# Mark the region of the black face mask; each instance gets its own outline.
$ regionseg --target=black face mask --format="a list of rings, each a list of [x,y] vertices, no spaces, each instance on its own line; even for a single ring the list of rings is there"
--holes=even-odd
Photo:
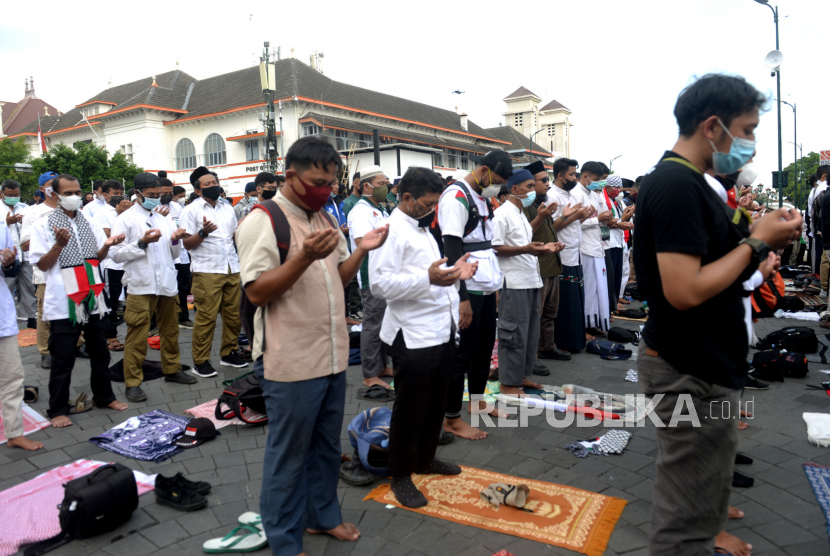
[[[579,181],[576,180],[572,181],[565,181],[563,185],[564,190],[569,191],[575,188],[578,182]]]
[[[118,196],[110,196],[109,204],[113,207],[117,207],[117,206],[125,197],[122,195]]]
[[[209,200],[216,201],[220,196],[220,188],[217,186],[213,186],[208,188],[203,188],[201,191],[203,197]]]
[[[172,200],[173,195],[171,194],[164,194],[166,195],[161,195],[160,199],[160,203],[164,205],[169,205]]]
[[[266,200],[272,199],[275,196],[277,192],[276,190],[263,190],[262,194],[262,198]]]
[[[418,227],[423,228],[430,226],[434,219],[435,215],[435,210],[430,210],[430,211],[420,216],[412,216],[418,223]],[[415,202],[415,206],[419,207],[421,210],[425,208]]]

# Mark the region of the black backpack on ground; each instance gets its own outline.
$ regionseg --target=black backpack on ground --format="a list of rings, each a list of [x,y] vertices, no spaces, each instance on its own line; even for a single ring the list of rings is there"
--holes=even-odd
[[[103,466],[86,475],[70,481],[64,485],[64,499],[58,507],[61,533],[54,537],[32,545],[24,551],[25,556],[38,556],[76,539],[84,539],[111,531],[130,520],[132,513],[138,508],[138,490],[134,475],[131,470],[120,464],[117,463]]]
[[[637,309],[624,309],[618,311],[618,315],[626,318],[637,319],[644,319],[647,317],[647,313],[645,311]]]
[[[264,415],[266,414],[266,407],[262,389],[254,373],[247,373],[234,380],[232,384],[226,387],[218,399],[215,410],[215,419],[220,420],[229,420],[236,417],[248,424],[259,424],[266,423],[268,419],[249,420],[243,415],[246,407]],[[226,405],[229,409],[223,410],[222,405]]]
[[[770,382],[774,381],[783,382],[784,376],[779,363],[783,355],[788,352],[777,349],[760,351],[753,355],[752,363],[753,371],[751,376],[760,380]]]
[[[630,343],[637,346],[639,342],[639,333],[619,327],[611,327],[606,334],[609,341],[624,344]]]
[[[816,353],[818,349],[818,339],[814,330],[806,327],[788,327],[771,333],[757,343],[757,348],[761,350],[778,349],[785,349],[788,351],[802,353]]]
[[[639,293],[638,287],[636,282],[626,284],[624,293],[628,296],[635,300],[641,301],[645,301],[645,297]]]
[[[779,366],[784,376],[791,378],[805,378],[808,373],[808,365],[806,357],[804,354],[796,352],[789,352],[781,355],[782,357],[779,362]]]

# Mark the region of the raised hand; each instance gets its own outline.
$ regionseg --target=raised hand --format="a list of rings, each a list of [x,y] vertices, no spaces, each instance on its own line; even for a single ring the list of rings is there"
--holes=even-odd
[[[558,203],[554,202],[550,202],[548,203],[542,203],[539,208],[537,213],[537,217],[542,219],[546,219],[551,217],[558,209]]]
[[[453,268],[454,269],[460,269],[461,271],[460,279],[465,280],[471,279],[477,271],[478,266],[478,262],[473,263],[469,263],[468,260],[470,256],[470,253],[467,253],[457,261]]]
[[[142,238],[141,241],[148,244],[156,242],[160,239],[162,234],[159,229],[154,228],[147,231]]]
[[[59,229],[55,226],[53,226],[53,232],[55,236],[56,243],[61,249],[67,245],[71,235],[69,230],[65,228],[61,228]]]
[[[796,210],[789,210],[781,208],[770,212],[766,214],[753,223],[751,230],[752,236],[763,241],[773,249],[777,249],[784,248],[799,237],[803,220],[801,214]]]
[[[125,234],[116,234],[118,235],[113,235],[108,238],[105,242],[105,246],[110,246],[117,245],[121,243],[125,240]]]
[[[365,234],[362,239],[360,244],[360,248],[369,251],[376,249],[382,246],[388,236],[389,224],[386,224]]]
[[[561,252],[566,246],[564,243],[560,242],[549,242],[544,245],[549,248],[551,253]]]
[[[604,211],[606,212],[599,213],[597,217],[599,222],[603,223],[608,222],[608,221],[613,219],[613,213],[610,211]]]
[[[323,259],[333,252],[338,245],[340,237],[338,232],[332,228],[320,231],[315,231],[308,235],[303,244],[303,251],[305,255],[313,260],[318,260]]]
[[[187,235],[186,230],[183,228],[177,228],[171,236],[171,241],[176,241],[182,238],[186,235]]]
[[[550,248],[545,243],[539,242],[532,242],[524,247],[526,253],[539,257],[538,256],[551,253]]]
[[[161,215],[167,217],[170,213],[170,207],[166,205],[158,205],[155,210],[155,211]]]
[[[202,229],[208,234],[213,232],[217,230],[218,226],[203,216],[203,224]]]
[[[428,270],[430,284],[445,287],[452,286],[461,276],[464,271],[463,264],[469,265],[464,258],[459,259],[454,267],[450,268],[441,268],[447,261],[446,257],[433,262],[430,266]],[[462,262],[461,266],[457,265]]]
[[[0,263],[4,267],[10,267],[14,262],[17,256],[17,250],[14,246],[10,249],[4,249],[0,250]]]
[[[10,212],[6,215],[6,222],[7,226],[11,226],[18,223],[22,222],[23,218],[23,214],[18,214],[16,215]]]
[[[568,218],[582,210],[583,206],[582,203],[578,203],[575,205],[569,205],[563,209],[562,214],[566,218]]]
[[[133,202],[127,199],[122,199],[115,208],[118,215],[119,215],[128,210],[133,206]]]

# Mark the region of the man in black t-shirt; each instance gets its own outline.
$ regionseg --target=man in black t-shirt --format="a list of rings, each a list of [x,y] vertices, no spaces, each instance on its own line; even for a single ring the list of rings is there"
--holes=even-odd
[[[722,202],[704,180],[703,173],[711,168],[717,175],[737,172],[754,154],[754,133],[765,98],[742,78],[722,75],[706,75],[681,92],[674,110],[680,133],[677,143],[644,178],[638,198],[634,256],[639,291],[648,299],[650,310],[637,360],[641,390],[648,395],[663,395],[654,411],[666,426],[658,428],[657,472],[652,500],[650,556],[713,555],[715,536],[725,527],[737,440],[738,398],[746,378],[748,343],[742,301],[742,284],[768,256],[770,249],[783,248],[798,236],[802,220],[798,212],[779,209],[755,222],[749,237],[733,221],[741,216]]]

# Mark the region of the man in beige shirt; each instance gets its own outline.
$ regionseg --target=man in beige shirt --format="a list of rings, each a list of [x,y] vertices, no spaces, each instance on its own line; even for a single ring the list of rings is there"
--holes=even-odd
[[[337,493],[340,462],[340,437],[343,419],[349,343],[345,320],[344,286],[354,278],[367,252],[380,247],[387,237],[387,226],[368,232],[358,248],[349,256],[344,235],[322,209],[330,195],[342,162],[336,150],[321,137],[309,136],[296,141],[286,155],[286,184],[274,199],[290,225],[290,245],[282,262],[269,212],[255,209],[240,222],[235,241],[239,251],[241,283],[249,300],[258,307],[254,320],[254,372],[262,387],[269,418],[269,431],[265,455],[260,506],[263,528],[275,556],[295,556],[302,553],[303,528],[310,533],[326,533],[338,539],[356,541],[360,533],[353,524],[343,523]]]

